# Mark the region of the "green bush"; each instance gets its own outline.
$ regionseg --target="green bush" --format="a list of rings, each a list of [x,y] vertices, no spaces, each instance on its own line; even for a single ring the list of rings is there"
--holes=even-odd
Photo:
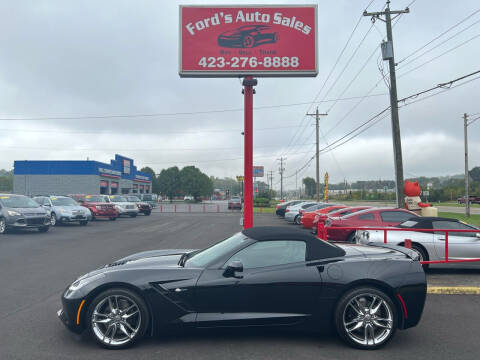
[[[267,198],[258,197],[254,199],[254,206],[257,207],[269,207],[270,205],[270,200]]]

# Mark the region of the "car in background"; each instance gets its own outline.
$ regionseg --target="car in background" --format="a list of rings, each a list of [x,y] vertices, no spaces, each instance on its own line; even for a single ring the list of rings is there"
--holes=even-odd
[[[316,214],[313,221],[312,226],[312,233],[316,235],[318,228],[318,223],[320,222],[324,224],[325,224],[325,221],[329,218],[336,218],[344,216],[360,211],[372,208],[369,206],[357,206],[355,207],[348,207],[336,210],[326,214]]]
[[[412,243],[411,248],[419,255],[420,261],[439,260],[445,260],[445,232],[437,230],[478,230],[478,232],[450,232],[448,236],[448,255],[449,259],[454,260],[480,258],[480,229],[476,226],[464,223],[456,219],[439,217],[414,217],[396,226],[396,228],[405,229],[432,229],[428,231],[391,231],[387,232],[387,244],[404,246],[405,239],[410,239]],[[367,228],[357,230],[355,238],[358,244],[367,245],[376,245],[384,242],[384,231],[372,230]],[[476,266],[480,265],[479,263],[469,262],[471,263],[433,264],[429,265],[434,267]]]
[[[242,208],[242,199],[238,196],[233,196],[228,202],[228,209],[237,209],[241,210]]]
[[[145,216],[149,216],[150,215],[152,210],[152,206],[149,203],[141,201],[137,196],[133,195],[125,195],[125,196],[129,202],[132,202],[136,204],[138,209],[138,212],[144,214]]]
[[[55,227],[58,223],[75,222],[79,222],[79,224],[85,226],[92,217],[91,212],[86,208],[78,203],[70,197],[62,196],[35,196],[33,200],[50,212],[51,221],[51,225]]]
[[[373,350],[382,346],[392,339],[397,329],[406,329],[417,325],[421,318],[427,291],[426,277],[414,251],[400,247],[378,247],[347,244],[331,244],[301,230],[280,226],[249,228],[203,250],[174,249],[145,251],[128,256],[96,269],[76,279],[62,292],[61,307],[56,314],[67,328],[76,333],[86,332],[101,346],[111,349],[119,349],[134,345],[143,337],[165,332],[173,325],[189,328],[217,327],[276,326],[329,333],[336,332],[345,343],[354,347]]]
[[[157,195],[155,194],[133,194],[138,197],[141,201],[146,202],[153,208],[155,208],[159,199]]]
[[[291,200],[289,201],[277,204],[276,207],[275,213],[277,216],[284,217],[285,215],[286,208],[289,206],[298,204],[304,201],[302,200]]]
[[[285,211],[285,220],[288,222],[296,224],[300,224],[300,212],[301,210],[305,210],[314,206],[319,205],[323,205],[318,203],[310,201],[306,201],[308,202],[302,202],[298,204],[292,206],[288,206]]]
[[[303,213],[301,213],[301,217],[300,222],[303,227],[309,229],[311,229],[313,225],[313,219],[314,221],[316,215],[323,214],[327,215],[328,214],[347,207],[348,206],[337,204],[325,204],[328,205],[319,209],[315,209],[312,211],[303,211]]]
[[[469,203],[474,204],[480,204],[480,197],[478,196],[470,195],[469,198]],[[457,202],[460,204],[465,204],[466,202],[466,196],[464,196],[459,198],[458,197]]]
[[[372,208],[357,212],[338,218],[330,218],[326,220],[325,225],[327,229],[327,240],[354,242],[356,229],[337,229],[335,228],[348,227],[356,228],[368,226],[375,227],[382,227],[395,226],[413,217],[419,217],[416,213],[400,208]]]
[[[135,202],[131,202],[123,195],[103,195],[106,201],[114,204],[115,208],[118,212],[119,216],[123,215],[133,217],[131,218],[138,216],[139,210]]]
[[[48,232],[50,225],[50,213],[36,202],[27,196],[10,194],[0,194],[0,234],[6,233],[9,229],[23,229],[34,228],[41,232]]]
[[[92,215],[92,221],[101,218],[107,218],[112,221],[116,220],[119,214],[114,205],[110,203],[105,200],[104,195],[98,195],[72,194],[67,196],[72,198],[83,206],[89,209]]]

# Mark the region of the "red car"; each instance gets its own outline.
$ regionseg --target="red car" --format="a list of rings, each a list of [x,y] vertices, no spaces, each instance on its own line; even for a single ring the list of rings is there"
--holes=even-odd
[[[341,217],[360,211],[372,208],[369,206],[358,206],[354,207],[347,207],[339,209],[338,209],[327,214],[316,214],[312,224],[312,233],[316,235],[318,227],[318,222],[324,223],[325,225],[325,221],[330,218],[337,218]]]
[[[327,240],[353,242],[356,229],[334,229],[338,227],[351,227],[358,228],[367,226],[380,227],[395,226],[413,217],[417,217],[417,214],[405,209],[395,208],[372,208],[344,216],[336,219],[330,218],[326,220],[325,225],[327,232]]]
[[[92,220],[99,218],[107,218],[112,221],[116,220],[119,214],[112,203],[106,203],[104,200],[104,195],[94,195],[74,194],[73,194],[67,196],[71,197],[78,202],[83,206],[88,208],[92,214]]]
[[[305,228],[310,229],[311,229],[316,215],[323,214],[327,214],[347,207],[344,205],[331,205],[333,206],[326,207],[318,210],[307,212],[303,212],[302,215],[301,219],[301,223]]]

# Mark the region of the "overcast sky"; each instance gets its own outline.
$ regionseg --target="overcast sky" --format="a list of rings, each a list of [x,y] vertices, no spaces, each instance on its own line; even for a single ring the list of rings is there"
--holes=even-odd
[[[0,120],[0,168],[12,169],[14,160],[77,160],[88,159],[108,162],[117,153],[133,158],[138,167],[150,166],[157,171],[170,166],[195,165],[208,174],[220,177],[232,177],[243,174],[243,102],[240,79],[181,79],[178,75],[178,5],[204,3],[154,0],[119,1],[11,0],[0,2],[2,21],[0,36]],[[279,181],[277,157],[286,156],[286,188],[295,188],[295,174],[314,154],[315,129],[313,118],[305,118],[304,114],[315,107],[310,104],[322,88],[317,100],[354,97],[356,99],[319,103],[319,111],[330,113],[321,119],[321,148],[338,139],[389,105],[388,87],[381,79],[379,66],[388,72],[388,64],[381,61],[379,45],[385,34],[385,23],[377,21],[372,29],[369,17],[362,19],[342,57],[326,85],[325,81],[356,23],[370,0],[326,0],[318,2],[318,41],[319,73],[316,78],[260,78],[254,100],[254,106],[292,105],[254,110],[254,163],[274,172],[274,185]],[[455,174],[464,172],[462,113],[480,113],[480,79],[427,98],[399,109],[405,177]],[[398,93],[401,98],[480,69],[480,28],[480,11],[397,66]],[[328,171],[333,182],[373,179],[394,179],[390,116],[386,117],[351,141],[320,156],[320,173]],[[395,58],[398,62],[480,8],[479,0],[416,0],[394,27]],[[480,120],[469,126],[470,167],[480,165]],[[90,119],[41,119],[59,117],[180,113],[203,112],[208,113]],[[391,9],[404,9],[412,0],[392,0]],[[299,173],[298,178],[314,175],[315,161]],[[385,3],[381,0],[375,0],[367,10],[380,11]],[[365,38],[343,75],[338,77],[366,33]],[[317,3],[303,1],[261,1],[265,3]],[[242,3],[210,0],[209,4]],[[7,119],[36,118],[32,120],[7,121]],[[358,99],[370,91],[375,96]],[[238,110],[209,113],[210,110]],[[359,71],[373,52],[363,71]]]

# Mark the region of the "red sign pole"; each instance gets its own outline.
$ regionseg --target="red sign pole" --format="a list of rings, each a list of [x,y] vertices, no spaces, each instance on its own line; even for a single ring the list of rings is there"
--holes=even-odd
[[[243,227],[246,229],[253,227],[253,95],[254,91],[253,86],[257,85],[257,80],[250,76],[245,76],[243,82],[244,90],[243,88],[244,98],[244,212]]]

